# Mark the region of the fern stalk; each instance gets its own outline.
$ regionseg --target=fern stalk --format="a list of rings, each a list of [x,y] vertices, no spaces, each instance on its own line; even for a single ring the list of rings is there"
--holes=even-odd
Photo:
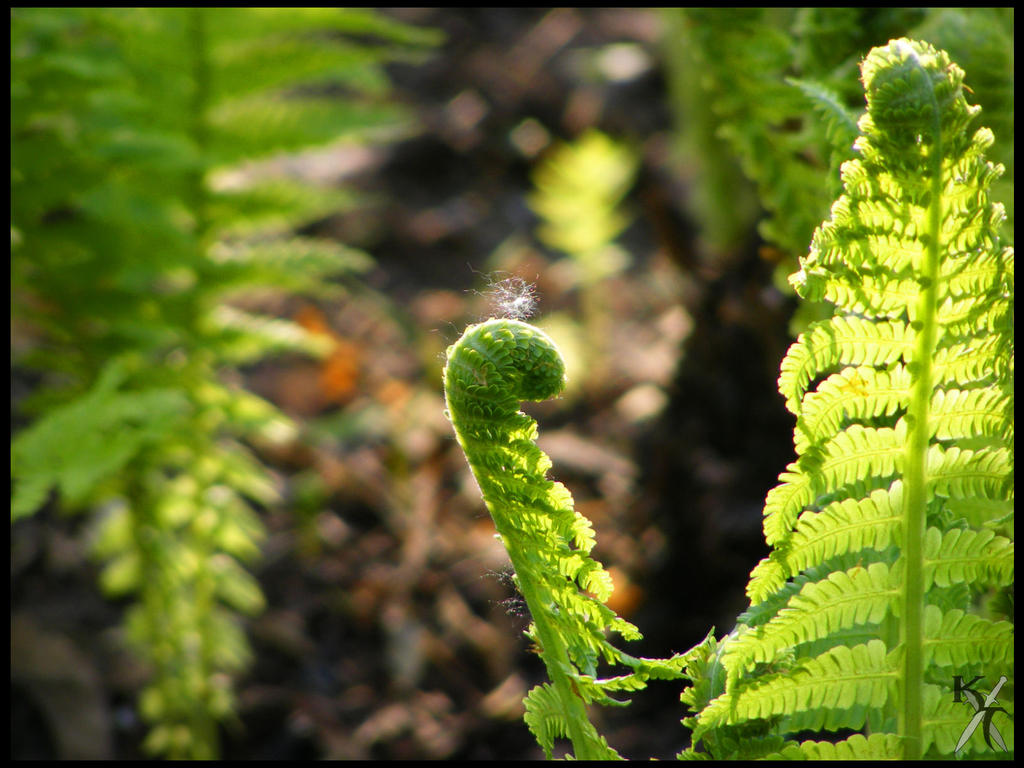
[[[916,314],[920,327],[917,332],[917,343],[909,366],[916,377],[907,409],[907,419],[910,429],[904,472],[905,509],[902,643],[904,649],[901,700],[900,731],[904,739],[904,759],[917,760],[921,758],[922,698],[924,687],[922,640],[924,636],[924,537],[927,521],[927,456],[930,439],[930,403],[934,387],[932,369],[937,332],[936,313],[939,273],[941,217],[942,191],[942,159],[944,155],[938,104],[929,88],[927,95],[933,103],[932,150],[929,158],[930,202],[928,209],[928,231],[936,235],[929,238],[917,283],[920,287]],[[919,63],[920,81],[928,82],[928,72]]]
[[[200,243],[206,244],[211,224],[208,212],[208,196],[204,164],[208,151],[208,140],[207,111],[209,107],[210,85],[210,50],[206,26],[207,22],[206,14],[202,8],[197,7],[187,10],[188,37],[191,48],[193,88],[190,121],[191,144],[195,147],[198,157],[203,160],[190,176],[193,218],[196,236]]]
[[[569,738],[573,746],[573,754],[577,760],[599,760],[608,758],[607,750],[601,747],[600,738],[588,717],[584,702],[574,693],[571,674],[567,670],[568,653],[557,626],[550,620],[548,611],[543,608],[542,587],[531,575],[531,569],[524,556],[524,548],[514,544],[507,549],[516,575],[516,583],[530,611],[541,657],[565,715]],[[496,529],[504,541],[515,542],[515,529],[500,515],[492,515]]]
[[[445,372],[445,391],[449,417],[486,501],[499,536],[505,545],[516,574],[516,583],[533,617],[532,633],[536,636],[541,656],[554,687],[577,759],[599,759],[609,756],[599,748],[599,739],[588,719],[584,703],[571,689],[569,653],[552,616],[550,590],[543,587],[542,579],[551,577],[537,573],[537,565],[530,556],[533,532],[526,528],[516,506],[493,469],[495,462],[504,470],[510,457],[496,457],[492,446],[515,446],[526,417],[518,409],[518,399],[545,399],[560,392],[564,385],[564,365],[551,340],[526,324],[512,321],[493,321],[482,326],[471,326],[460,341],[450,349]],[[512,350],[518,359],[532,361],[522,368],[512,367],[506,375],[498,375],[503,366],[492,364]],[[526,476],[531,484],[540,481],[537,490],[544,491],[551,483],[533,473]],[[485,434],[479,432],[477,421],[486,412]],[[534,447],[531,458],[539,464],[539,450]],[[498,429],[497,441],[483,435]]]

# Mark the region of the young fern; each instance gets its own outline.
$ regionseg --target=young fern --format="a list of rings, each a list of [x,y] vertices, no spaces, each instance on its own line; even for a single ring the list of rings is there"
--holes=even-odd
[[[604,604],[613,590],[610,575],[589,554],[596,541],[590,522],[575,510],[569,490],[545,477],[552,461],[536,446],[537,422],[519,410],[520,401],[540,401],[559,395],[565,384],[564,363],[553,341],[539,329],[518,320],[492,319],[472,326],[448,349],[444,380],[448,415],[515,570],[515,581],[534,618],[527,634],[537,645],[551,681],[531,689],[526,701],[525,721],[549,758],[557,736],[570,738],[576,759],[606,759],[619,757],[589,721],[585,706],[590,703],[625,705],[609,694],[641,690],[649,679],[679,678],[684,660],[680,655],[667,660],[635,658],[612,646],[604,632],[612,629],[628,640],[639,639],[639,631]],[[597,678],[600,663],[625,665],[632,671],[616,677]]]
[[[1013,670],[1013,623],[999,618],[1013,600],[1013,250],[1001,244],[1002,206],[989,200],[989,186],[1003,169],[983,158],[994,137],[987,128],[969,128],[980,108],[967,105],[962,88],[964,72],[929,44],[900,38],[870,52],[861,68],[868,108],[859,123],[858,158],[843,164],[843,191],[791,281],[803,298],[833,302],[837,316],[811,325],[791,347],[781,366],[779,388],[796,419],[795,444],[798,455],[766,498],[764,528],[771,553],[753,570],[747,590],[752,603],[732,633],[718,643],[712,637],[694,651],[687,671],[694,684],[683,697],[698,714],[685,722],[695,731],[689,757],[704,751],[719,759],[771,756],[915,759],[990,754],[985,728],[963,746],[956,741],[974,711],[953,702],[953,676],[982,675],[988,688]],[[796,733],[824,730],[841,733],[838,743],[788,740]],[[1012,717],[1012,685],[1002,689],[998,704]],[[1002,727],[1006,751],[1013,752],[1013,729]]]

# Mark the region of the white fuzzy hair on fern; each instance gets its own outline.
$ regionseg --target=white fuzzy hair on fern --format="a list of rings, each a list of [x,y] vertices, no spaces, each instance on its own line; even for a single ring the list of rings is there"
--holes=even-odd
[[[522,278],[515,276],[497,280],[489,280],[488,289],[484,294],[488,300],[489,310],[492,315],[508,319],[525,320],[533,316],[537,309],[538,301],[535,284],[528,282]]]

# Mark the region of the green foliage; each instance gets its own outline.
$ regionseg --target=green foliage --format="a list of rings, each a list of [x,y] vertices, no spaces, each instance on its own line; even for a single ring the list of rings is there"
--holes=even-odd
[[[12,361],[18,368],[40,371],[44,385],[22,404],[33,422],[12,443],[12,521],[36,512],[56,485],[61,510],[93,513],[95,552],[105,563],[100,582],[109,595],[132,595],[126,635],[153,672],[139,707],[153,727],[145,746],[152,752],[177,757],[216,757],[216,723],[231,715],[231,676],[243,668],[249,653],[238,615],[258,613],[264,600],[242,563],[256,558],[264,531],[254,509],[277,499],[272,480],[241,439],[281,439],[295,430],[269,403],[221,382],[221,369],[283,350],[321,352],[323,344],[289,321],[253,314],[225,302],[240,291],[255,287],[323,295],[328,276],[365,269],[369,260],[335,244],[287,234],[340,202],[336,192],[244,171],[240,163],[400,125],[403,116],[387,101],[382,61],[414,53],[433,37],[384,19],[369,11],[322,9],[14,9],[11,40],[12,256],[12,318],[26,342]],[[232,169],[247,182],[226,185],[218,179]]]
[[[565,253],[569,258],[560,264],[565,267],[573,285],[578,286],[586,336],[586,366],[595,380],[599,380],[606,355],[612,352],[606,347],[609,334],[607,280],[623,271],[630,263],[629,254],[614,241],[630,223],[630,218],[623,210],[622,201],[633,186],[639,159],[635,150],[592,128],[574,141],[556,146],[534,170],[532,177],[535,190],[528,198],[531,209],[542,219],[536,234],[545,245]]]
[[[530,206],[542,219],[538,234],[542,242],[569,255],[578,268],[577,282],[587,286],[618,272],[628,264],[628,256],[613,242],[630,222],[620,209],[620,203],[632,186],[638,162],[635,152],[599,131],[591,130],[572,143],[564,144],[554,149],[534,171],[533,180],[536,190],[529,198]]]
[[[997,137],[993,157],[1008,168],[1007,185],[994,187],[994,198],[1012,207],[1013,123],[1012,10],[987,8],[953,9],[827,7],[798,9],[698,8],[670,12],[671,48],[689,51],[669,58],[675,100],[681,107],[680,120],[689,163],[696,165],[698,179],[711,184],[697,191],[696,207],[702,223],[709,222],[707,235],[719,248],[731,244],[752,222],[736,214],[737,184],[716,182],[714,177],[729,178],[728,161],[722,157],[720,141],[729,146],[756,190],[767,215],[758,227],[763,238],[784,252],[783,268],[790,272],[796,257],[805,252],[814,230],[828,213],[827,202],[839,195],[839,165],[850,158],[861,106],[856,66],[870,48],[900,35],[923,40],[945,49],[971,73],[969,82]],[[1012,213],[1003,235],[1012,236]]]
[[[995,136],[989,152],[990,159],[1006,167],[1004,174],[992,182],[992,198],[1004,205],[1007,215],[999,234],[1010,243],[1014,243],[1014,75],[1013,48],[1014,8],[930,8],[923,22],[912,30],[912,37],[926,41],[948,53],[966,73],[965,84],[970,90],[972,101],[982,108],[986,123]]]
[[[754,189],[741,170],[730,145],[718,132],[720,120],[709,106],[704,84],[711,85],[701,53],[690,31],[693,25],[682,8],[668,8],[661,11],[664,30],[661,56],[664,61],[674,122],[673,131],[674,163],[682,180],[687,183],[686,207],[700,227],[701,236],[697,244],[704,258],[710,261],[737,250],[748,236],[758,214],[758,203]]]
[[[188,402],[181,391],[171,388],[131,392],[118,392],[118,386],[127,376],[120,359],[105,368],[95,386],[80,398],[54,408],[31,429],[21,433],[16,444],[18,457],[15,475],[15,493],[11,507],[12,521],[31,514],[45,501],[51,487],[56,486],[68,504],[81,504],[102,480],[116,475],[148,443],[158,441],[188,409]]]
[[[611,575],[589,556],[595,542],[592,523],[575,510],[568,488],[546,477],[552,461],[536,446],[537,422],[519,410],[520,400],[539,401],[558,395],[564,387],[564,364],[555,344],[539,329],[517,320],[492,319],[468,328],[459,341],[448,348],[444,379],[448,414],[515,571],[515,581],[534,619],[526,634],[538,647],[551,681],[536,687],[527,695],[525,722],[550,758],[556,737],[570,738],[576,759],[606,759],[619,757],[588,721],[586,704],[625,705],[614,694],[644,689],[648,679],[678,679],[685,657],[679,655],[667,660],[635,658],[611,645],[605,634],[611,629],[629,641],[641,637],[636,627],[622,619],[604,604],[612,593]],[[617,677],[598,677],[600,664],[623,665],[631,671]]]
[[[792,345],[780,369],[779,388],[796,419],[795,444],[798,455],[766,498],[763,529],[772,553],[753,570],[747,590],[752,604],[731,634],[717,642],[712,636],[690,654],[686,672],[695,685],[683,697],[692,709],[693,749],[683,756],[930,759],[951,756],[974,710],[951,702],[954,675],[983,675],[987,689],[1002,675],[1013,677],[1013,250],[1000,242],[1003,206],[990,200],[990,186],[1004,169],[983,156],[994,142],[990,129],[971,127],[980,110],[964,99],[964,72],[928,43],[900,39],[872,50],[861,65],[868,110],[859,120],[858,157],[842,165],[843,190],[791,281],[803,298],[835,304],[836,317],[812,324]],[[991,755],[981,728],[958,755]],[[1003,688],[998,700],[1012,721],[1013,686]],[[832,731],[838,743],[805,740],[808,732]],[[1001,729],[1012,756],[1013,731]]]
[[[700,79],[696,85],[718,123],[715,134],[731,147],[745,175],[756,183],[760,200],[770,216],[760,224],[761,235],[790,255],[803,252],[814,228],[824,215],[821,193],[828,155],[806,157],[826,145],[816,125],[803,119],[807,105],[799,89],[786,84],[784,77],[791,72],[794,48],[782,22],[773,17],[792,15],[787,9],[729,9],[708,8],[686,10],[685,40],[674,44],[691,45]],[[715,206],[731,206],[730,191],[726,189],[724,198],[714,201]]]

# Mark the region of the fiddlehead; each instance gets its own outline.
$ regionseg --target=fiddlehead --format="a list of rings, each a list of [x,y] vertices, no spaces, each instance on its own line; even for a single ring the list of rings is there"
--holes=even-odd
[[[448,348],[444,379],[448,414],[516,573],[515,580],[534,618],[527,634],[538,646],[552,683],[533,688],[526,700],[526,722],[549,757],[556,736],[569,737],[579,760],[619,757],[587,720],[586,703],[623,704],[608,693],[641,689],[649,678],[671,679],[680,676],[682,657],[663,660],[633,658],[617,649],[604,636],[608,628],[628,639],[639,639],[639,631],[604,604],[613,590],[610,575],[589,554],[595,542],[592,524],[574,509],[572,497],[564,485],[546,478],[552,461],[536,446],[537,422],[519,410],[520,400],[538,401],[559,395],[565,384],[564,363],[553,341],[539,329],[517,320],[493,319],[468,327],[460,340]],[[602,662],[628,665],[632,671],[623,676],[597,679],[598,664]]]

